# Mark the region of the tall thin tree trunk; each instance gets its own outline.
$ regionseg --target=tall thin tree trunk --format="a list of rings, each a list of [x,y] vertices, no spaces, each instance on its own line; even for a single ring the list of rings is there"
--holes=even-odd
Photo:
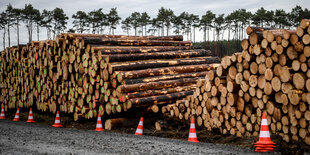
[[[29,29],[30,25],[28,28],[28,43],[32,42],[31,41],[30,34],[31,36],[30,27]]]
[[[228,28],[228,42],[230,39],[230,28]]]
[[[145,36],[147,36],[147,34],[146,25],[144,26]]]
[[[208,37],[208,46],[210,49],[210,35],[209,37],[210,33],[209,30],[210,32],[209,28],[210,30],[209,26],[207,29]]]
[[[167,26],[167,30],[166,31],[168,37],[169,35],[169,26]]]
[[[39,37],[39,25],[37,25],[37,40],[39,41],[40,40]]]
[[[32,22],[31,20],[30,29],[30,44],[32,41],[32,36],[33,32],[32,25],[33,27]]]
[[[3,51],[5,48],[5,35],[6,37],[5,33],[6,35],[6,30],[4,26],[3,37]]]
[[[204,28],[203,32],[204,30],[204,42],[206,42],[206,28]]]
[[[207,28],[207,31],[208,35],[207,33],[208,39],[208,43],[210,41],[209,30],[209,28]]]
[[[162,24],[162,36],[164,36],[164,24]]]
[[[189,39],[187,40],[192,40],[192,33],[191,28],[189,28],[188,37]]]
[[[215,41],[215,33],[216,33],[214,28],[213,31],[213,41]]]
[[[134,28],[135,32],[135,36],[137,36],[137,28],[136,27]]]
[[[193,40],[195,44],[195,26],[193,30],[194,35]]]
[[[17,25],[17,43],[19,46],[19,24],[18,21],[16,27]]]
[[[7,28],[8,36],[8,45],[10,48],[10,26],[8,24],[8,30]]]

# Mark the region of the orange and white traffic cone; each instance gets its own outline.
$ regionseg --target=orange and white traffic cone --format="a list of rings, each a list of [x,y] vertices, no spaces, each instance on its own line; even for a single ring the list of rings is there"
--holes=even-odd
[[[59,112],[58,110],[56,114],[55,123],[51,126],[56,127],[63,127],[60,123],[60,117]]]
[[[269,129],[267,119],[266,113],[264,111],[263,113],[261,123],[259,138],[259,141],[255,143],[254,143],[256,148],[255,152],[273,152],[275,146],[274,145],[275,143],[271,141]]]
[[[197,140],[197,136],[195,126],[195,121],[193,117],[191,120],[191,121],[189,133],[189,136],[188,141],[191,142],[200,142]]]
[[[95,131],[103,131],[104,130],[102,124],[101,116],[102,115],[98,114],[98,117]]]
[[[5,111],[3,105],[1,109],[0,119],[5,119]]]
[[[136,135],[143,135],[143,117],[141,117],[137,128],[135,134]]]
[[[29,115],[28,118],[27,122],[30,123],[34,123],[35,122],[33,116],[32,108],[30,107]]]
[[[13,120],[14,121],[19,121],[19,114],[20,112],[18,107],[17,110],[17,111],[15,116]]]

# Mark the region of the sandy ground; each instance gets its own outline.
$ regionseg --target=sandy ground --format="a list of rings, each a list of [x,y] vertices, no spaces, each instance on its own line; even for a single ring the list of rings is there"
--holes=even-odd
[[[152,136],[136,136],[132,134],[116,133],[104,131],[102,132],[97,132],[90,130],[67,128],[54,128],[49,126],[38,124],[31,124],[24,122],[15,122],[8,120],[0,120],[0,153],[3,154],[251,154],[255,153],[252,149],[229,145],[222,144],[202,143],[193,143],[182,140],[171,139]]]

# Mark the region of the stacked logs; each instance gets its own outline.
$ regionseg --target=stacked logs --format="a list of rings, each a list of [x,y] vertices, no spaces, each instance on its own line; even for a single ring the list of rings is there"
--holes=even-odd
[[[95,118],[99,112],[102,116],[112,114],[116,115],[121,114],[131,109],[130,114],[135,114],[149,108],[154,112],[158,111],[158,105],[166,104],[192,94],[198,80],[203,78],[207,71],[214,69],[214,63],[220,62],[219,58],[211,56],[211,52],[206,50],[192,47],[191,41],[183,41],[183,36],[169,36],[165,37],[147,36],[98,35],[94,34],[75,34],[69,33],[57,36],[56,40],[39,41],[35,41],[28,45],[9,48],[5,49],[1,54],[0,63],[0,78],[2,94],[0,96],[0,101],[6,108],[27,107],[35,105],[38,110],[45,111],[49,111],[55,113],[57,109],[66,113],[73,114],[75,120],[82,118]]]
[[[186,120],[190,117],[195,117],[199,126],[203,126],[210,130],[216,128],[220,130],[222,134],[230,134],[240,136],[258,136],[260,129],[261,117],[263,111],[267,111],[267,117],[271,132],[281,136],[286,142],[297,141],[301,141],[310,145],[310,72],[310,43],[310,20],[302,20],[299,27],[295,30],[269,29],[253,27],[248,27],[247,31],[249,38],[242,41],[241,45],[244,50],[239,53],[235,53],[231,56],[227,56],[222,58],[220,66],[206,74],[205,80],[201,80],[197,82],[198,87],[193,95],[188,96],[181,100],[177,100],[175,103],[162,107],[162,112],[169,117],[175,117]]]

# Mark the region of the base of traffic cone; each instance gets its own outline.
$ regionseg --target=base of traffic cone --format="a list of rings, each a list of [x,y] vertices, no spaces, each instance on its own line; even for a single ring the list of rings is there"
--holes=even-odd
[[[256,147],[255,152],[272,152],[275,150],[273,148],[269,148],[268,146],[268,148],[260,147]]]
[[[51,126],[56,127],[64,127],[60,124],[54,124]]]
[[[191,142],[200,142],[196,139],[198,138],[189,138],[188,141]]]
[[[256,147],[255,151],[258,152],[273,152],[275,147],[277,147],[273,145],[276,143],[274,143],[270,141],[271,142],[264,142],[254,143],[255,145],[255,149]],[[264,143],[266,144],[261,144]]]
[[[27,120],[28,123],[34,123],[36,121],[32,120]]]
[[[144,135],[141,133],[135,133],[135,135]]]
[[[93,131],[104,131],[104,129],[102,128],[98,128],[100,129],[96,129]]]
[[[5,119],[5,116],[1,116],[0,119]]]
[[[19,121],[19,119],[15,118],[14,117],[13,121]]]

